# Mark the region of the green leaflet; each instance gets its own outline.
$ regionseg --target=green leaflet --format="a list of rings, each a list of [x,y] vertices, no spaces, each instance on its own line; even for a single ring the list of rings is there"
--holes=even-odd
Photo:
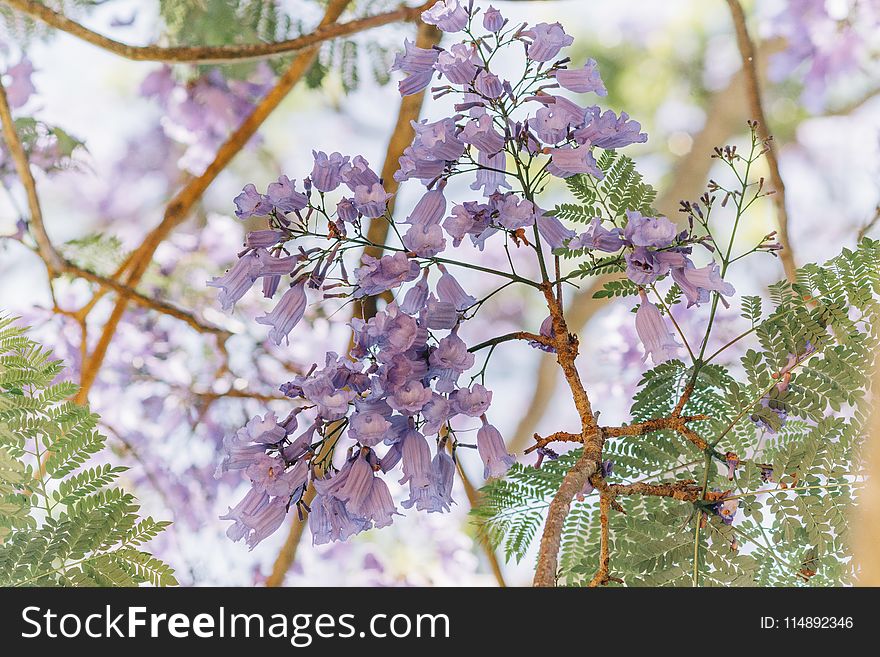
[[[854,568],[847,544],[849,513],[862,475],[857,453],[867,428],[866,398],[877,335],[878,294],[880,290],[880,242],[865,238],[855,250],[847,249],[824,265],[808,265],[800,270],[796,283],[780,282],[769,287],[769,303],[756,297],[743,298],[742,313],[752,330],[745,338],[752,344],[735,370],[713,362],[701,365],[695,377],[693,367],[677,360],[660,364],[644,374],[630,408],[633,422],[668,416],[692,378],[695,389],[684,409],[685,415],[704,414],[711,418],[691,426],[722,453],[733,450],[744,461],[731,482],[723,463],[706,464],[703,453],[672,431],[607,439],[603,457],[615,461],[611,482],[692,480],[739,497],[739,515],[731,527],[709,514],[698,538],[694,527],[702,512],[694,505],[656,497],[621,496],[617,499],[627,513],[610,513],[611,574],[630,586],[691,586],[695,580],[706,586],[837,586],[852,581]],[[472,515],[492,546],[503,547],[507,558],[523,559],[542,530],[547,507],[581,450],[576,450],[538,469],[516,465],[504,480],[490,482],[483,488],[483,503]],[[562,535],[559,568],[560,583],[585,586],[598,567],[599,527],[597,497],[594,493],[573,504]],[[778,391],[779,371],[797,357],[787,389]],[[772,466],[774,482],[762,481],[761,465]]]
[[[111,485],[126,468],[104,464],[81,468],[90,457],[104,449],[105,438],[96,430],[98,418],[86,408],[66,400],[76,392],[76,386],[70,382],[52,383],[63,370],[60,362],[51,358],[51,353],[32,341],[8,318],[0,318],[0,586],[134,586],[144,583],[160,586],[177,584],[171,568],[138,547],[158,535],[169,523],[138,517],[139,508],[133,496]],[[45,457],[45,474],[40,475],[39,464]]]

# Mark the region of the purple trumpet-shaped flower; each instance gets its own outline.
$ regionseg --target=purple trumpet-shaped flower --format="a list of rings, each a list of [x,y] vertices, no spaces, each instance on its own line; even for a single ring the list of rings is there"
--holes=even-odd
[[[253,249],[261,249],[273,246],[281,241],[284,235],[282,231],[269,229],[265,230],[250,231],[246,234],[245,247]]]
[[[425,420],[421,430],[426,434],[433,434],[438,433],[444,424],[451,418],[452,414],[451,406],[447,398],[441,395],[434,393],[430,401],[422,408],[422,418]]]
[[[488,9],[484,12],[483,19],[483,28],[490,32],[497,32],[501,30],[507,21],[502,15],[501,12],[490,5]]]
[[[627,264],[626,272],[628,277],[638,285],[649,285],[674,268],[680,268],[686,266],[687,260],[685,256],[675,251],[658,251],[640,246],[626,253],[624,257]]]
[[[392,425],[379,412],[367,412],[359,410],[350,416],[348,431],[349,437],[363,445],[369,447],[373,447],[379,443],[384,439]]]
[[[504,138],[498,133],[493,124],[492,118],[488,113],[484,113],[479,116],[470,120],[464,127],[459,137],[462,142],[474,145],[479,151],[488,155],[493,155],[501,151],[504,145]]]
[[[405,415],[413,415],[419,412],[432,399],[432,393],[430,389],[425,387],[418,381],[411,380],[402,384],[393,390],[388,399],[388,404],[395,410]]]
[[[435,388],[441,392],[451,392],[459,376],[473,366],[475,359],[474,354],[468,352],[466,344],[453,332],[439,341],[436,349],[432,351],[429,357],[430,370],[429,375],[439,377]]]
[[[602,224],[602,218],[596,217],[591,222],[589,230],[577,236],[567,243],[567,248],[571,250],[582,249],[582,248],[612,253],[619,251],[625,244],[623,237],[623,233],[620,228],[606,229]]]
[[[434,25],[443,32],[453,33],[458,32],[464,29],[468,22],[469,16],[466,9],[461,5],[459,0],[440,0],[435,5],[421,14],[422,21],[430,25]]]
[[[344,541],[356,534],[369,528],[369,523],[363,518],[353,517],[348,511],[343,503],[335,497],[318,494],[313,500],[308,520],[312,538],[313,545],[320,545],[335,541]]]
[[[434,72],[434,66],[440,53],[438,49],[426,49],[417,47],[408,38],[404,43],[404,52],[396,55],[391,71],[399,70],[408,74],[406,78],[400,81],[398,86],[401,96],[405,96],[415,94],[427,87],[430,82]]]
[[[423,316],[420,320],[428,329],[437,330],[445,330],[452,329],[458,324],[460,317],[455,305],[449,302],[439,301],[432,293],[428,298],[426,307]]]
[[[593,59],[589,59],[581,69],[558,69],[552,73],[562,87],[571,91],[579,93],[584,93],[593,92],[600,96],[607,96],[607,91],[599,74],[597,62]]]
[[[265,315],[256,318],[257,323],[267,325],[272,327],[269,332],[269,337],[276,345],[280,345],[282,340],[288,341],[288,334],[303,317],[307,304],[304,283],[300,282],[291,286],[281,298],[273,310]]]
[[[632,121],[625,112],[621,112],[619,119],[611,109],[601,113],[600,108],[594,106],[587,110],[587,121],[585,125],[574,132],[575,141],[582,144],[589,144],[605,149],[617,149],[635,143],[642,143],[647,141],[647,133],[640,133],[641,125],[636,121]]]
[[[406,292],[402,303],[399,304],[400,311],[409,315],[417,315],[425,309],[429,295],[428,278],[428,268],[426,268],[418,282]]]
[[[452,207],[452,215],[446,218],[443,223],[443,227],[453,240],[453,245],[458,247],[465,236],[471,235],[472,241],[489,228],[491,209],[488,205],[474,202],[466,202]]]
[[[253,184],[248,183],[240,194],[234,198],[234,202],[236,209],[235,213],[238,218],[242,220],[257,216],[264,216],[269,214],[272,210],[273,206],[270,200],[265,196],[257,191]]]
[[[484,69],[477,74],[474,83],[474,89],[480,94],[488,98],[497,98],[501,96],[503,92],[503,84],[497,76]]]
[[[335,496],[346,504],[346,508],[352,515],[365,518],[379,528],[390,525],[396,512],[395,508],[386,484],[381,478],[375,476],[373,467],[362,452],[353,459],[344,484],[336,490]]]
[[[650,356],[655,365],[677,357],[680,346],[668,329],[665,322],[658,308],[648,300],[644,290],[640,290],[641,303],[636,313],[635,325],[637,333],[645,349],[644,361]]]
[[[655,217],[645,217],[640,212],[627,210],[626,214],[628,222],[624,232],[625,239],[636,246],[663,248],[670,245],[674,241],[677,231],[675,224],[663,216]]]
[[[369,218],[375,218],[383,216],[386,212],[388,199],[391,198],[392,194],[387,193],[381,183],[377,182],[371,188],[364,185],[359,185],[355,190],[353,201],[358,212]]]
[[[551,163],[546,169],[552,174],[558,177],[567,178],[577,174],[589,174],[600,180],[604,177],[604,173],[599,167],[588,145],[579,146],[572,148],[569,144],[562,147],[550,149]]]
[[[473,191],[482,188],[484,196],[489,197],[503,187],[510,190],[511,186],[507,181],[505,173],[506,161],[504,152],[499,152],[493,155],[489,155],[479,150],[477,159],[479,168],[476,173],[476,180],[469,186]]]
[[[341,419],[347,415],[350,404],[356,396],[356,391],[336,388],[326,375],[305,380],[302,385],[302,393],[305,398],[316,406],[318,415],[324,420],[333,421]]]
[[[546,338],[553,339],[555,338],[555,332],[553,326],[553,320],[552,316],[549,316],[543,320],[539,330],[539,335]],[[529,345],[534,348],[551,353],[555,353],[556,349],[541,342],[535,341],[529,341]]]
[[[307,460],[301,460],[288,470],[283,459],[279,457],[273,457],[264,453],[246,468],[246,473],[255,487],[263,490],[272,496],[278,496],[289,498],[302,488],[307,481],[309,469]]]
[[[567,228],[555,216],[542,214],[538,219],[537,224],[539,233],[542,240],[549,245],[551,249],[556,249],[561,248],[570,240],[576,236],[575,231]]]
[[[712,506],[713,511],[721,520],[726,525],[732,525],[738,509],[738,499],[731,499],[721,500]]]
[[[402,466],[403,476],[398,483],[403,484],[409,483],[411,491],[421,488],[427,488],[431,483],[431,459],[430,450],[427,439],[420,433],[414,429],[409,429],[401,440]]]
[[[526,199],[522,199],[514,194],[506,194],[494,203],[498,213],[497,222],[510,231],[525,227],[534,225],[536,213],[536,207],[532,202]]]
[[[399,252],[392,255],[386,255],[380,259],[364,256],[362,266],[355,270],[354,274],[358,284],[358,289],[354,292],[355,297],[372,296],[397,287],[403,283],[413,281],[419,276],[420,270],[417,262],[408,258],[405,253]]]
[[[9,78],[9,82],[5,85],[9,105],[13,109],[17,109],[25,105],[30,98],[37,90],[30,79],[35,69],[29,59],[22,57],[18,63],[8,68],[4,73]]]
[[[313,151],[314,161],[314,165],[310,178],[313,186],[321,192],[328,192],[337,188],[342,181],[342,168],[350,162],[348,157],[335,152],[328,156],[324,151]]]
[[[515,457],[507,452],[503,439],[500,433],[493,425],[489,424],[484,414],[481,418],[482,426],[477,433],[477,445],[480,456],[484,464],[484,479],[503,477],[516,461]]]
[[[207,282],[207,286],[220,288],[218,299],[224,312],[232,310],[236,302],[244,296],[259,276],[259,270],[262,265],[258,252],[251,252],[241,257],[223,276],[214,278]]]
[[[355,223],[360,216],[352,198],[343,197],[337,204],[337,217],[344,222],[349,223]]]
[[[431,463],[429,473],[429,485],[421,488],[410,488],[410,498],[401,504],[406,508],[415,506],[417,510],[431,513],[448,511],[454,502],[451,495],[455,471],[455,465],[451,456],[444,451],[441,445]]]
[[[457,280],[443,265],[438,265],[442,274],[436,285],[437,294],[440,301],[452,304],[457,311],[462,311],[474,305],[477,300],[466,293]]]
[[[288,500],[282,497],[270,498],[266,492],[258,488],[252,488],[240,502],[234,508],[230,508],[227,514],[219,517],[223,520],[231,520],[235,522],[227,531],[227,536],[234,541],[244,539],[251,550],[258,544],[278,529],[286,516]]]
[[[278,177],[278,181],[268,185],[266,198],[279,211],[283,213],[287,213],[301,210],[308,205],[308,199],[304,194],[296,191],[294,183],[285,175]]]
[[[445,118],[429,124],[426,120],[419,122],[412,121],[411,124],[416,134],[413,144],[414,148],[423,156],[437,160],[450,161],[455,161],[463,154],[465,147],[464,143],[458,138],[455,122],[450,118]]]
[[[530,124],[534,129],[539,139],[546,144],[555,144],[566,139],[571,125],[571,116],[568,112],[558,109],[553,105],[539,109],[536,113],[534,119]]]
[[[701,268],[697,268],[688,260],[685,267],[672,269],[672,277],[681,289],[688,303],[688,307],[697,304],[708,302],[710,297],[709,293],[713,291],[729,297],[735,293],[735,288],[721,278],[719,265],[713,262]]]
[[[442,190],[434,189],[426,192],[417,203],[413,210],[404,223],[427,226],[439,224],[445,214],[446,206],[446,200]]]
[[[440,224],[413,224],[402,237],[403,243],[407,250],[419,257],[426,258],[434,257],[444,251],[446,247],[446,241]]]
[[[453,392],[450,396],[450,400],[453,410],[457,413],[471,417],[481,417],[489,407],[492,399],[492,392],[488,390],[480,384],[475,384],[469,389],[459,389]]]
[[[574,40],[572,36],[566,34],[561,24],[557,22],[552,24],[540,23],[528,30],[520,32],[520,36],[528,37],[530,41],[527,51],[527,55],[532,61],[544,62],[552,60],[558,55],[562,48],[571,45]]]
[[[353,193],[359,186],[363,185],[369,188],[380,182],[378,175],[371,169],[366,159],[357,154],[350,162],[342,166],[340,174],[342,182],[346,184]]]
[[[456,43],[449,50],[441,52],[434,67],[438,71],[453,84],[464,85],[472,83],[475,79],[478,70],[477,66],[480,62],[474,47],[463,43]]]

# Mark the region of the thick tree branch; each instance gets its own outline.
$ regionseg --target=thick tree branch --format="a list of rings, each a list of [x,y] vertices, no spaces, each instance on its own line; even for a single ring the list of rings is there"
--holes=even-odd
[[[48,25],[72,35],[93,45],[130,60],[176,63],[214,63],[233,62],[279,56],[303,51],[328,40],[346,36],[391,23],[416,19],[422,11],[431,7],[438,0],[430,0],[417,7],[402,7],[389,12],[342,23],[322,24],[314,32],[291,39],[278,42],[215,46],[188,46],[166,47],[150,45],[146,46],[136,46],[123,43],[95,32],[40,3],[32,0],[2,0],[4,4]]]

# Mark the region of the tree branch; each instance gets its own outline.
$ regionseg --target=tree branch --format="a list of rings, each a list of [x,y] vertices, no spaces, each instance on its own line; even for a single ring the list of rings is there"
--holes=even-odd
[[[317,54],[318,46],[311,46],[298,54],[278,81],[237,129],[219,149],[214,159],[202,175],[192,179],[170,202],[166,209],[163,221],[145,237],[141,245],[128,260],[128,274],[124,282],[130,288],[136,287],[146,271],[156,250],[173,229],[186,219],[190,210],[212,182],[249,140],[266,119],[278,106],[309,68]],[[129,294],[120,294],[101,335],[91,355],[83,364],[80,390],[77,401],[85,401],[98,373],[116,329],[127,307],[130,298]],[[330,0],[324,17],[321,22],[322,26],[331,25],[341,14],[351,0]]]
[[[430,8],[438,0],[430,0],[417,7],[402,7],[386,13],[341,23],[323,24],[313,32],[291,39],[278,42],[215,46],[181,46],[165,47],[152,45],[136,46],[123,43],[95,32],[40,3],[32,0],[2,0],[5,4],[35,19],[98,47],[130,60],[176,63],[214,63],[235,62],[279,56],[303,51],[328,40],[346,36],[394,22],[415,20],[422,11]]]
[[[745,75],[746,89],[750,113],[757,122],[758,134],[767,146],[766,156],[770,171],[770,179],[775,189],[774,202],[776,208],[779,227],[779,242],[783,247],[779,254],[787,277],[791,282],[796,280],[796,263],[789,239],[789,220],[786,207],[785,187],[780,171],[776,144],[772,139],[763,106],[759,78],[757,70],[755,48],[747,29],[745,15],[739,0],[726,0],[729,7],[735,28],[737,44],[742,60],[742,69]]]

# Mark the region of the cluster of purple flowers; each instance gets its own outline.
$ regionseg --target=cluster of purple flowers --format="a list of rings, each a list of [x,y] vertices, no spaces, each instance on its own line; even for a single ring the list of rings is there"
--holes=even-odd
[[[446,33],[465,32],[465,39],[446,48],[423,49],[407,42],[392,67],[406,75],[398,87],[402,96],[419,92],[439,78],[433,96],[458,95],[452,117],[413,122],[414,138],[399,160],[396,181],[418,180],[426,189],[407,217],[394,225],[401,246],[384,245],[380,257],[364,256],[349,275],[343,258],[347,250],[369,245],[361,226],[364,220],[390,221],[385,185],[363,157],[314,151],[313,169],[301,186],[283,175],[263,193],[248,184],[234,202],[238,218],[266,217],[267,228],[249,233],[236,265],[208,284],[220,288],[220,304],[228,310],[262,277],[264,296],[272,299],[285,275],[291,283],[273,310],[256,321],[270,326],[269,339],[280,345],[305,314],[311,289],[325,297],[356,299],[390,294],[393,300],[373,316],[352,319],[353,345],[347,355],[327,354],[324,365],[283,385],[282,391],[313,417],[306,438],[295,438],[296,455],[286,442],[248,442],[246,471],[254,486],[230,517],[236,521],[231,535],[255,542],[275,523],[280,505],[305,507],[300,497],[304,475],[316,488],[310,520],[314,543],[341,540],[366,529],[390,524],[397,510],[384,476],[399,466],[409,493],[403,507],[439,513],[450,509],[455,458],[463,430],[476,428],[476,446],[487,478],[503,476],[514,463],[501,435],[486,416],[493,394],[481,384],[462,380],[476,360],[462,336],[462,325],[482,303],[464,289],[450,269],[463,263],[439,256],[467,240],[480,251],[495,234],[536,250],[538,259],[564,248],[625,253],[628,276],[642,288],[670,274],[691,305],[708,301],[710,292],[733,293],[714,263],[697,269],[689,258],[691,241],[667,219],[629,212],[623,225],[605,226],[599,217],[581,235],[541,208],[534,197],[551,175],[561,179],[580,174],[603,178],[593,150],[614,149],[647,140],[638,122],[595,106],[585,107],[553,90],[560,88],[577,93],[607,94],[595,61],[571,69],[568,58],[557,59],[572,40],[559,23],[513,26],[492,6],[481,15],[486,36],[476,37],[478,12],[456,0],[439,1],[421,17]],[[643,292],[635,326],[654,362],[674,357],[676,347],[660,313]],[[489,67],[496,50],[510,45],[525,52],[525,74],[517,83],[501,78]],[[446,199],[449,178],[473,173],[470,189],[479,197],[456,203]],[[288,472],[297,471],[292,491],[265,488],[267,466],[286,482]],[[508,157],[528,164],[535,173],[530,181],[507,168]],[[332,453],[348,445],[345,461],[333,466]],[[554,338],[549,317],[539,330],[542,337]],[[279,424],[290,434],[290,421]],[[551,352],[552,345],[534,343]]]

